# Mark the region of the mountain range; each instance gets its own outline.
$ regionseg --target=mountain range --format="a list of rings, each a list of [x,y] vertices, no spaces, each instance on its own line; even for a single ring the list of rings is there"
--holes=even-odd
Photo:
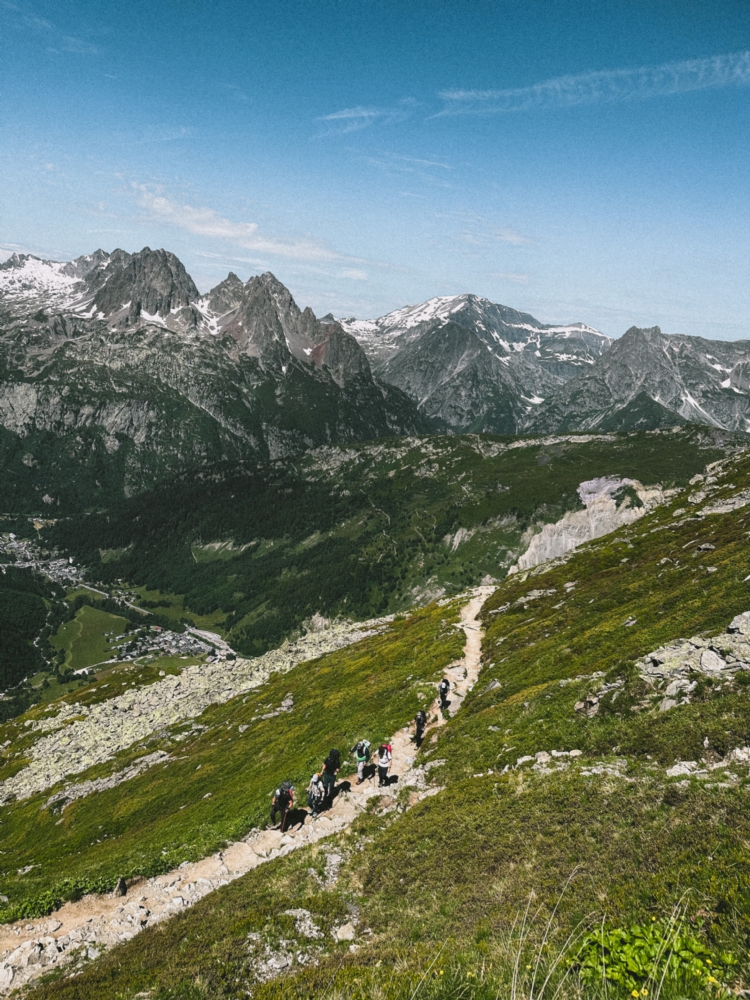
[[[203,296],[175,254],[146,247],[138,253],[98,251],[65,263],[16,253],[0,266],[0,457],[5,473],[0,499],[4,510],[78,508],[142,491],[158,481],[196,469],[281,460],[312,447],[434,431],[517,434],[648,429],[693,422],[744,432],[750,427],[750,343],[717,341],[632,328],[616,342],[584,324],[554,325],[472,294],[435,298],[372,320],[317,318],[310,308],[300,309],[288,289],[269,273],[243,281],[233,273]]]
[[[583,324],[547,325],[528,315],[471,294],[440,298],[392,312],[374,321],[341,319],[341,326],[360,341],[376,374],[410,394],[424,414],[455,431],[480,431],[509,434],[570,431],[647,429],[691,422],[745,432],[750,426],[750,341],[725,342],[695,337],[663,334],[659,328],[643,329],[633,327],[616,341]]]
[[[0,493],[4,509],[18,509],[29,496],[52,507],[75,507],[140,490],[156,481],[188,470],[223,463],[273,461],[316,445],[424,432],[429,424],[404,392],[372,375],[367,357],[355,339],[335,323],[320,323],[309,308],[301,311],[286,288],[268,273],[243,282],[233,274],[203,297],[174,254],[146,248],[137,254],[97,252],[65,264],[15,254],[0,269],[0,455],[5,473]]]

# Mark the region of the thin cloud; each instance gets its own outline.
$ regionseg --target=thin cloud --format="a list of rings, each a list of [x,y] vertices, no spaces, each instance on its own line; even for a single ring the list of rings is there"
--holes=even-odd
[[[82,55],[91,55],[100,53],[99,47],[88,41],[77,36],[61,34],[53,23],[32,13],[23,5],[17,4],[8,0],[0,0],[0,9],[8,12],[17,25],[23,29],[27,29],[47,37],[48,41],[47,50],[56,53],[63,52]]]
[[[316,121],[326,123],[328,127],[319,135],[323,136],[347,134],[367,128],[376,123],[381,124],[390,124],[402,121],[411,116],[418,104],[413,98],[404,98],[395,105],[389,108],[382,108],[358,106],[344,109],[316,118]]]
[[[529,275],[521,273],[509,272],[494,272],[489,275],[503,281],[521,285],[527,285],[531,279]]]
[[[61,37],[56,44],[49,46],[49,51],[58,51],[85,55],[92,54],[98,54],[100,50],[97,46],[74,36],[66,36]]]
[[[266,236],[260,233],[258,224],[253,222],[235,222],[219,215],[211,208],[178,204],[145,185],[133,185],[139,205],[155,219],[199,236],[228,241],[247,250],[300,261],[325,261],[340,262],[356,260],[334,252],[321,243],[305,239],[283,239]]]
[[[522,234],[508,227],[498,227],[490,231],[490,236],[494,236],[498,240],[516,246],[520,246],[529,245],[534,243],[533,239]]]
[[[448,171],[453,170],[452,166],[443,162],[413,157],[401,154],[389,153],[384,154],[395,160],[403,161],[407,163],[428,167],[432,167],[441,168]]]
[[[659,66],[591,72],[554,78],[529,87],[500,90],[447,90],[438,94],[446,104],[436,116],[491,114],[570,107],[603,103],[616,103],[732,86],[750,86],[750,50],[706,58],[664,64]]]

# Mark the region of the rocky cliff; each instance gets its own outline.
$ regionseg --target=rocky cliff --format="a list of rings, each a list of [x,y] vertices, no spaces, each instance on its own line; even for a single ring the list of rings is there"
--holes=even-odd
[[[685,422],[701,423],[727,429],[747,431],[750,427],[750,396],[746,373],[750,359],[750,341],[725,342],[681,335],[666,335],[657,327],[643,329],[632,327],[596,363],[556,389],[528,419],[526,430],[623,430],[672,426]]]
[[[65,265],[17,255],[0,268],[0,456],[5,474],[0,492],[4,509],[42,508],[50,513],[135,492],[166,477],[215,464],[272,461],[312,446],[426,431],[428,424],[405,393],[373,377],[363,349],[338,324],[320,323],[310,309],[300,310],[289,291],[269,273],[243,283],[233,274],[202,298],[178,258],[166,251],[145,249],[137,254],[98,252]]]

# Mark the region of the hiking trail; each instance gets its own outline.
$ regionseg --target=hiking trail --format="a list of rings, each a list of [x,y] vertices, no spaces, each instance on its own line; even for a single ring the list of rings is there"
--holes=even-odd
[[[5,993],[76,959],[96,959],[101,952],[133,937],[141,930],[164,920],[262,864],[346,830],[374,797],[380,797],[382,809],[394,809],[397,803],[387,789],[377,788],[377,773],[358,786],[350,779],[342,780],[331,808],[313,820],[307,813],[283,834],[279,829],[253,830],[243,839],[198,862],[185,862],[173,871],[153,878],[131,880],[125,897],[114,895],[89,895],[76,902],[67,903],[49,917],[0,926],[0,993]],[[461,609],[460,625],[466,636],[463,657],[446,669],[445,675],[451,682],[449,708],[452,716],[458,710],[479,676],[482,634],[478,614],[495,587],[487,586],[473,589],[471,598]],[[391,737],[393,756],[391,781],[397,776],[397,787],[412,786],[408,807],[441,790],[436,786],[428,786],[426,778],[431,765],[414,766],[416,751],[411,737],[412,722]],[[436,699],[429,708],[426,733],[445,722]]]

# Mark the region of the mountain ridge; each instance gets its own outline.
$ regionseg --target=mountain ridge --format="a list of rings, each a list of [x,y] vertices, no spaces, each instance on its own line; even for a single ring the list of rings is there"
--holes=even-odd
[[[137,254],[97,252],[64,265],[16,255],[0,271],[0,453],[7,473],[2,491],[4,506],[58,504],[63,493],[74,506],[137,491],[161,478],[219,462],[272,461],[313,446],[427,431],[430,425],[404,393],[374,376],[358,343],[337,324],[319,322],[310,308],[300,310],[290,293],[270,272],[241,283],[235,274],[202,298],[178,258],[166,251],[145,248]]]

